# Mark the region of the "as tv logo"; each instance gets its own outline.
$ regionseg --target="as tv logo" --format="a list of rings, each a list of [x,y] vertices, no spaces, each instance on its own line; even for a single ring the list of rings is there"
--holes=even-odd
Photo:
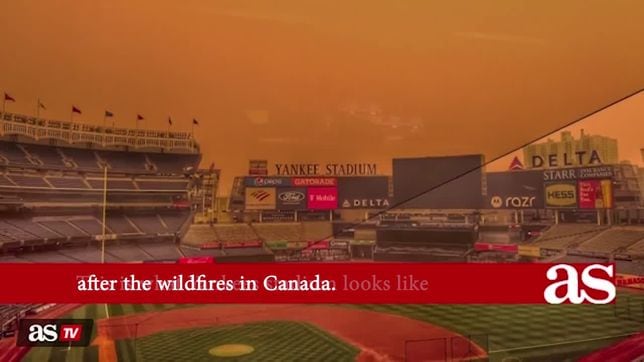
[[[614,282],[614,265],[608,265],[594,264],[585,266],[581,271],[581,276],[577,268],[571,265],[565,264],[559,264],[551,267],[547,270],[546,275],[547,279],[555,282],[546,287],[544,291],[544,299],[551,304],[560,304],[568,302],[572,304],[581,304],[587,302],[593,304],[608,304],[614,301],[616,294],[616,288]],[[602,295],[605,298],[597,298]],[[562,279],[560,275],[564,275]]]
[[[36,347],[41,346],[85,346],[89,345],[93,321],[90,319],[24,319],[20,321],[17,344],[20,346]]]

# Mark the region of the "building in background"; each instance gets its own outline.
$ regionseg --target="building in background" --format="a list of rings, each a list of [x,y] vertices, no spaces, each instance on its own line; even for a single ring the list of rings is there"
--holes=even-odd
[[[644,167],[639,167],[638,170],[638,180],[640,192],[640,205],[644,206]]]
[[[577,166],[590,166],[604,164],[619,164],[618,149],[618,143],[616,139],[611,138],[599,135],[592,135],[586,134],[581,130],[580,137],[576,140],[570,131],[562,132],[559,141],[549,139],[545,142],[532,144],[523,149],[524,162],[527,168],[555,168]]]
[[[640,187],[641,185],[641,169],[627,161],[625,161],[617,165],[614,166],[615,177],[614,178],[614,200],[617,207],[627,208],[640,206],[642,191]]]

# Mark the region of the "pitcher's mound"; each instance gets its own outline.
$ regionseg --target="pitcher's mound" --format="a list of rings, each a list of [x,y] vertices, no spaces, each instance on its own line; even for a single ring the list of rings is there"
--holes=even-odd
[[[250,354],[254,352],[254,347],[244,344],[225,344],[214,347],[209,350],[209,354],[218,357],[238,357]]]

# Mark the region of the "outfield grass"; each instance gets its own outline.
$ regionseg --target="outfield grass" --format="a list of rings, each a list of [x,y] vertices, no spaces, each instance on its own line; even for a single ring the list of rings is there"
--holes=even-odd
[[[194,329],[159,333],[134,340],[119,340],[116,345],[119,361],[217,361],[221,360],[230,361],[354,361],[360,351],[312,325],[303,323],[271,321],[267,322]],[[245,344],[254,347],[255,351],[249,355],[233,358],[223,358],[210,355],[208,350],[221,344]]]
[[[492,360],[502,360],[509,356],[519,358],[523,361],[556,361],[573,360],[592,351],[609,345],[631,334],[641,331],[644,326],[644,296],[619,294],[617,305],[363,305],[358,307],[385,313],[393,313],[439,325],[464,335],[469,336],[483,347],[488,349]],[[629,310],[625,304],[628,299],[630,303]]]
[[[109,314],[110,317],[141,312],[159,311],[177,308],[189,307],[194,305],[182,304],[119,304],[107,305],[107,310],[105,304],[91,304],[81,306],[63,317],[67,318],[82,319],[87,318],[96,320],[104,318]],[[98,361],[98,349],[94,346],[78,347],[69,349],[60,347],[33,347],[25,357],[24,361],[29,362],[45,362],[43,361],[55,362]],[[94,339],[96,332],[95,326],[92,332],[92,340]]]
[[[500,361],[507,357],[516,357],[524,361],[558,361],[573,360],[592,351],[609,345],[644,328],[644,296],[619,293],[616,305],[431,305],[377,305],[341,306],[364,308],[380,312],[397,314],[439,325],[467,336],[489,351],[492,361]],[[228,327],[208,328],[181,332],[177,331],[137,339],[140,361],[156,360],[146,358],[153,355],[147,348],[164,340],[163,346],[178,346],[173,338],[188,338],[187,343],[206,350],[198,360],[214,360],[206,352],[217,343],[244,343],[263,346],[262,338],[271,334],[266,332],[266,323],[248,329],[237,326],[232,330]],[[342,343],[331,336],[308,325],[304,327],[296,323],[277,322],[271,327],[277,330],[283,327],[290,332],[276,331],[267,346],[276,343],[290,351],[297,348],[296,355],[307,361],[316,356],[324,356],[324,348],[343,350]],[[97,349],[91,346],[86,348],[73,348],[69,351],[64,348],[33,348],[27,356],[27,361],[97,361]],[[172,304],[119,305],[108,305],[109,316],[191,307],[195,305]],[[102,319],[106,317],[105,304],[82,306],[66,317]],[[328,340],[327,344],[319,342],[296,343],[304,347],[287,347],[284,343],[296,339],[295,331],[309,335],[317,333]],[[124,361],[134,361],[134,341],[125,340],[117,343],[119,357]],[[242,360],[252,360],[260,354],[265,361],[271,355],[268,351],[279,353],[277,349],[262,349],[262,353],[249,356]],[[226,339],[231,332],[239,340]],[[184,348],[180,348],[181,353],[192,353]],[[218,342],[205,345],[212,338]],[[185,336],[173,336],[175,332]]]

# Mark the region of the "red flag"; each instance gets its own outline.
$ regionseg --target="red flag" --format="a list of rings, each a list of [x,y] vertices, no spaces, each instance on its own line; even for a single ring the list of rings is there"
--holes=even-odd
[[[72,106],[72,113],[76,113],[80,114],[82,113],[81,110],[74,106]]]
[[[138,114],[137,115],[137,121],[144,120],[144,117],[142,115]]]
[[[15,102],[15,99],[5,92],[4,95],[4,100],[7,101]]]

